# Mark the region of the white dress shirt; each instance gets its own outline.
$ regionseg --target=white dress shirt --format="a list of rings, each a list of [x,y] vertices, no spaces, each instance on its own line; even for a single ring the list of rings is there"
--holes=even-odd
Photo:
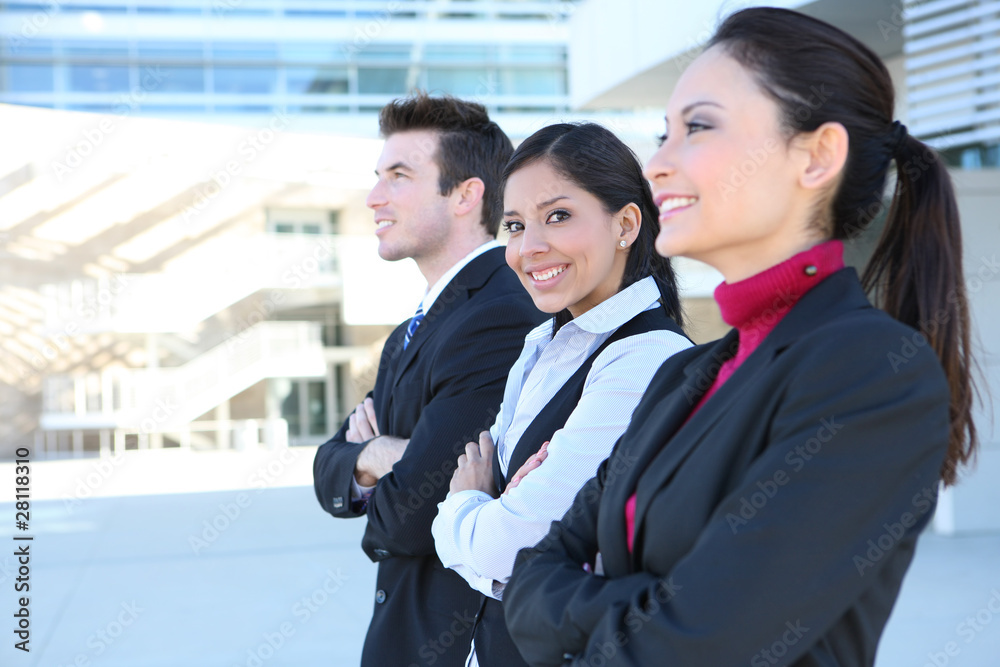
[[[455,276],[472,261],[482,254],[494,248],[505,247],[494,239],[479,246],[456,263],[432,285],[428,286],[426,293],[420,304],[424,314],[429,313],[436,300]],[[357,500],[374,490],[375,486],[363,486],[358,483],[356,476],[352,481],[352,500]]]
[[[668,357],[692,345],[686,338],[671,331],[653,331],[623,339],[608,346],[595,360],[587,376],[581,398],[563,428],[552,434],[546,459],[516,486],[497,500],[478,489],[449,493],[432,525],[436,551],[443,564],[461,575],[473,589],[500,600],[518,550],[537,544],[549,531],[551,522],[562,518],[580,489],[593,476],[627,426],[654,373]],[[498,452],[502,472],[506,477],[510,460],[519,440],[537,415],[585,361],[618,328],[640,312],[659,307],[659,291],[653,278],[647,276],[562,326],[553,338],[551,319],[528,333],[523,350],[509,374],[500,411],[490,432]],[[467,667],[479,667],[474,644],[466,661]]]
[[[499,600],[519,549],[535,545],[548,532],[551,522],[563,517],[580,488],[590,479],[625,430],[638,403],[654,373],[669,356],[692,345],[685,337],[669,331],[653,331],[619,340],[606,348],[595,360],[587,376],[580,400],[564,426],[552,435],[546,460],[498,500],[479,490],[469,490],[447,495],[432,526],[436,550],[443,564],[459,573],[472,587]],[[509,374],[500,411],[491,431],[504,476],[517,443],[532,421],[580,366],[617,328],[639,313],[659,306],[659,292],[653,278],[647,276],[566,324],[552,337],[551,319],[528,333],[523,351]]]

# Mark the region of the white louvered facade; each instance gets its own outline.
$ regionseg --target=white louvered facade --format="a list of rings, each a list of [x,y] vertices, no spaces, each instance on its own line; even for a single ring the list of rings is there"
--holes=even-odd
[[[909,127],[910,132],[940,150],[992,144],[1000,141],[1000,0],[911,0],[905,3],[904,44]]]

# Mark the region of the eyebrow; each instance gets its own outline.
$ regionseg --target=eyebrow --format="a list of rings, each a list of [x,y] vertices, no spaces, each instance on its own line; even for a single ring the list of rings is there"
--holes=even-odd
[[[555,197],[546,201],[542,202],[537,205],[537,209],[542,209],[562,199],[568,199],[569,197],[565,195],[559,195]],[[504,211],[504,216],[517,216],[518,212],[516,210]]]
[[[412,168],[403,162],[398,162],[391,165],[385,169],[385,172],[390,172],[399,169],[404,169],[413,172]],[[375,175],[378,176],[380,171],[376,168],[374,171]]]
[[[713,106],[721,109],[725,108],[722,105],[711,101],[704,100],[702,101],[697,101],[690,104],[683,108],[681,114],[685,115],[695,108],[704,105]]]

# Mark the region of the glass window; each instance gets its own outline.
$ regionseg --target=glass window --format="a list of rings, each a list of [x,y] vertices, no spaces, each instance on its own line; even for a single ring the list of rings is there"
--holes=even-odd
[[[327,427],[326,392],[325,381],[310,381],[307,383],[308,393],[308,403],[309,435],[326,435]]]
[[[487,70],[472,68],[427,68],[427,87],[429,91],[439,91],[459,95],[485,95],[494,93],[496,89],[495,83],[491,82],[490,74]]]
[[[424,51],[423,58],[424,62],[472,63],[490,60],[494,55],[495,47],[488,45],[428,45]]]
[[[289,114],[301,114],[324,113],[330,114],[337,113],[346,113],[350,112],[350,107],[346,105],[317,105],[289,105],[286,110]],[[381,109],[381,107],[376,107],[376,111]]]
[[[122,5],[104,4],[80,5],[62,4],[59,11],[68,13],[85,12],[108,13],[115,13],[119,14],[127,12],[127,7]]]
[[[408,72],[407,68],[358,68],[358,89],[360,94],[402,94],[406,93]]]
[[[201,61],[204,57],[204,46],[202,42],[145,41],[138,42],[138,58],[143,59],[154,59],[158,61],[195,60]]]
[[[63,54],[70,57],[111,58],[129,58],[129,44],[124,41],[100,40],[72,40],[63,42],[62,49]]]
[[[14,92],[37,92],[54,90],[54,80],[53,67],[48,65],[9,65],[6,69],[6,81],[5,89]]]
[[[346,69],[323,68],[300,68],[288,67],[286,71],[287,92],[291,94],[348,94],[348,73]]]
[[[357,50],[356,54],[358,59],[364,61],[396,61],[409,62],[411,58],[412,48],[410,45],[357,45]]]
[[[38,38],[40,37],[25,37],[15,34],[11,34],[0,40],[3,45],[4,52],[9,56],[28,57],[33,57],[38,56],[51,58],[54,53],[54,44],[53,40]]]
[[[202,8],[197,6],[180,6],[174,7],[166,5],[150,6],[140,4],[135,7],[138,14],[202,14]]]
[[[103,104],[66,104],[66,109],[71,110],[98,113],[119,113],[123,110],[121,105]]]
[[[269,94],[275,92],[277,78],[275,69],[266,68],[214,67],[214,92],[232,94]]]
[[[281,57],[283,61],[299,63],[321,63],[341,61],[345,61],[348,53],[345,44],[317,43],[286,43],[281,45]]]
[[[274,107],[267,105],[216,105],[214,109],[216,112],[223,113],[254,113],[258,114],[269,113],[274,113]]]
[[[69,75],[69,90],[80,92],[127,92],[129,88],[129,68],[124,66],[92,66],[72,65],[67,68]]]
[[[543,69],[511,69],[502,71],[500,77],[500,93],[507,95],[564,95],[566,90],[565,83],[565,70],[553,68]]]
[[[289,8],[284,10],[285,16],[296,17],[331,17],[342,18],[347,16],[346,10],[322,9],[293,9]]]
[[[202,67],[184,67],[166,66],[157,68],[157,72],[160,76],[158,85],[150,86],[150,92],[165,93],[203,93],[205,89],[205,73]]]
[[[271,0],[212,0],[210,4],[210,10],[213,14],[221,16],[273,16],[280,11],[273,5],[278,4]]]
[[[158,105],[150,104],[143,104],[134,109],[133,113],[139,113],[153,116],[158,115],[202,113],[206,112],[206,105],[198,105],[180,104],[174,105],[162,104]]]
[[[230,43],[222,42],[213,44],[211,48],[213,58],[220,60],[276,60],[278,51],[277,45],[273,43],[244,43],[234,42]]]
[[[301,436],[302,432],[299,405],[298,381],[282,378],[273,380],[277,399],[280,405],[281,417],[287,421],[288,425],[289,437]]]
[[[504,62],[509,62],[549,64],[560,64],[566,61],[566,50],[564,46],[549,46],[503,45],[499,47],[499,58]]]

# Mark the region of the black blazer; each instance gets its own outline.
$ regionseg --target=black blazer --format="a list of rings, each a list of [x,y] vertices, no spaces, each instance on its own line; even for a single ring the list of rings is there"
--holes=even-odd
[[[736,330],[717,342],[683,351],[662,364],[613,453],[539,545],[520,552],[503,598],[508,630],[531,665],[587,664],[705,667],[794,665],[800,667],[872,665],[879,639],[913,554],[917,536],[930,519],[949,433],[949,390],[938,360],[916,332],[870,306],[852,268],[829,276],[800,300],[759,347],[689,421],[688,416],[738,345]],[[634,552],[626,547],[625,505],[637,493]],[[590,576],[581,569],[600,552],[606,577]]]
[[[508,372],[521,351],[526,333],[544,319],[514,274],[506,265],[502,248],[487,251],[461,270],[436,300],[404,352],[403,339],[408,320],[395,329],[384,346],[373,393],[380,433],[411,439],[403,456],[390,473],[380,479],[367,505],[368,524],[361,545],[367,555],[379,564],[373,616],[364,647],[362,664],[375,667],[417,664],[462,665],[468,652],[470,629],[481,598],[458,574],[443,567],[436,555],[430,528],[439,503],[445,499],[457,458],[468,441],[476,441],[480,432],[492,426],[500,404]],[[314,482],[318,500],[325,510],[339,519],[360,516],[351,508],[351,485],[357,456],[366,445],[346,442],[347,420],[337,434],[318,449],[314,463]]]

